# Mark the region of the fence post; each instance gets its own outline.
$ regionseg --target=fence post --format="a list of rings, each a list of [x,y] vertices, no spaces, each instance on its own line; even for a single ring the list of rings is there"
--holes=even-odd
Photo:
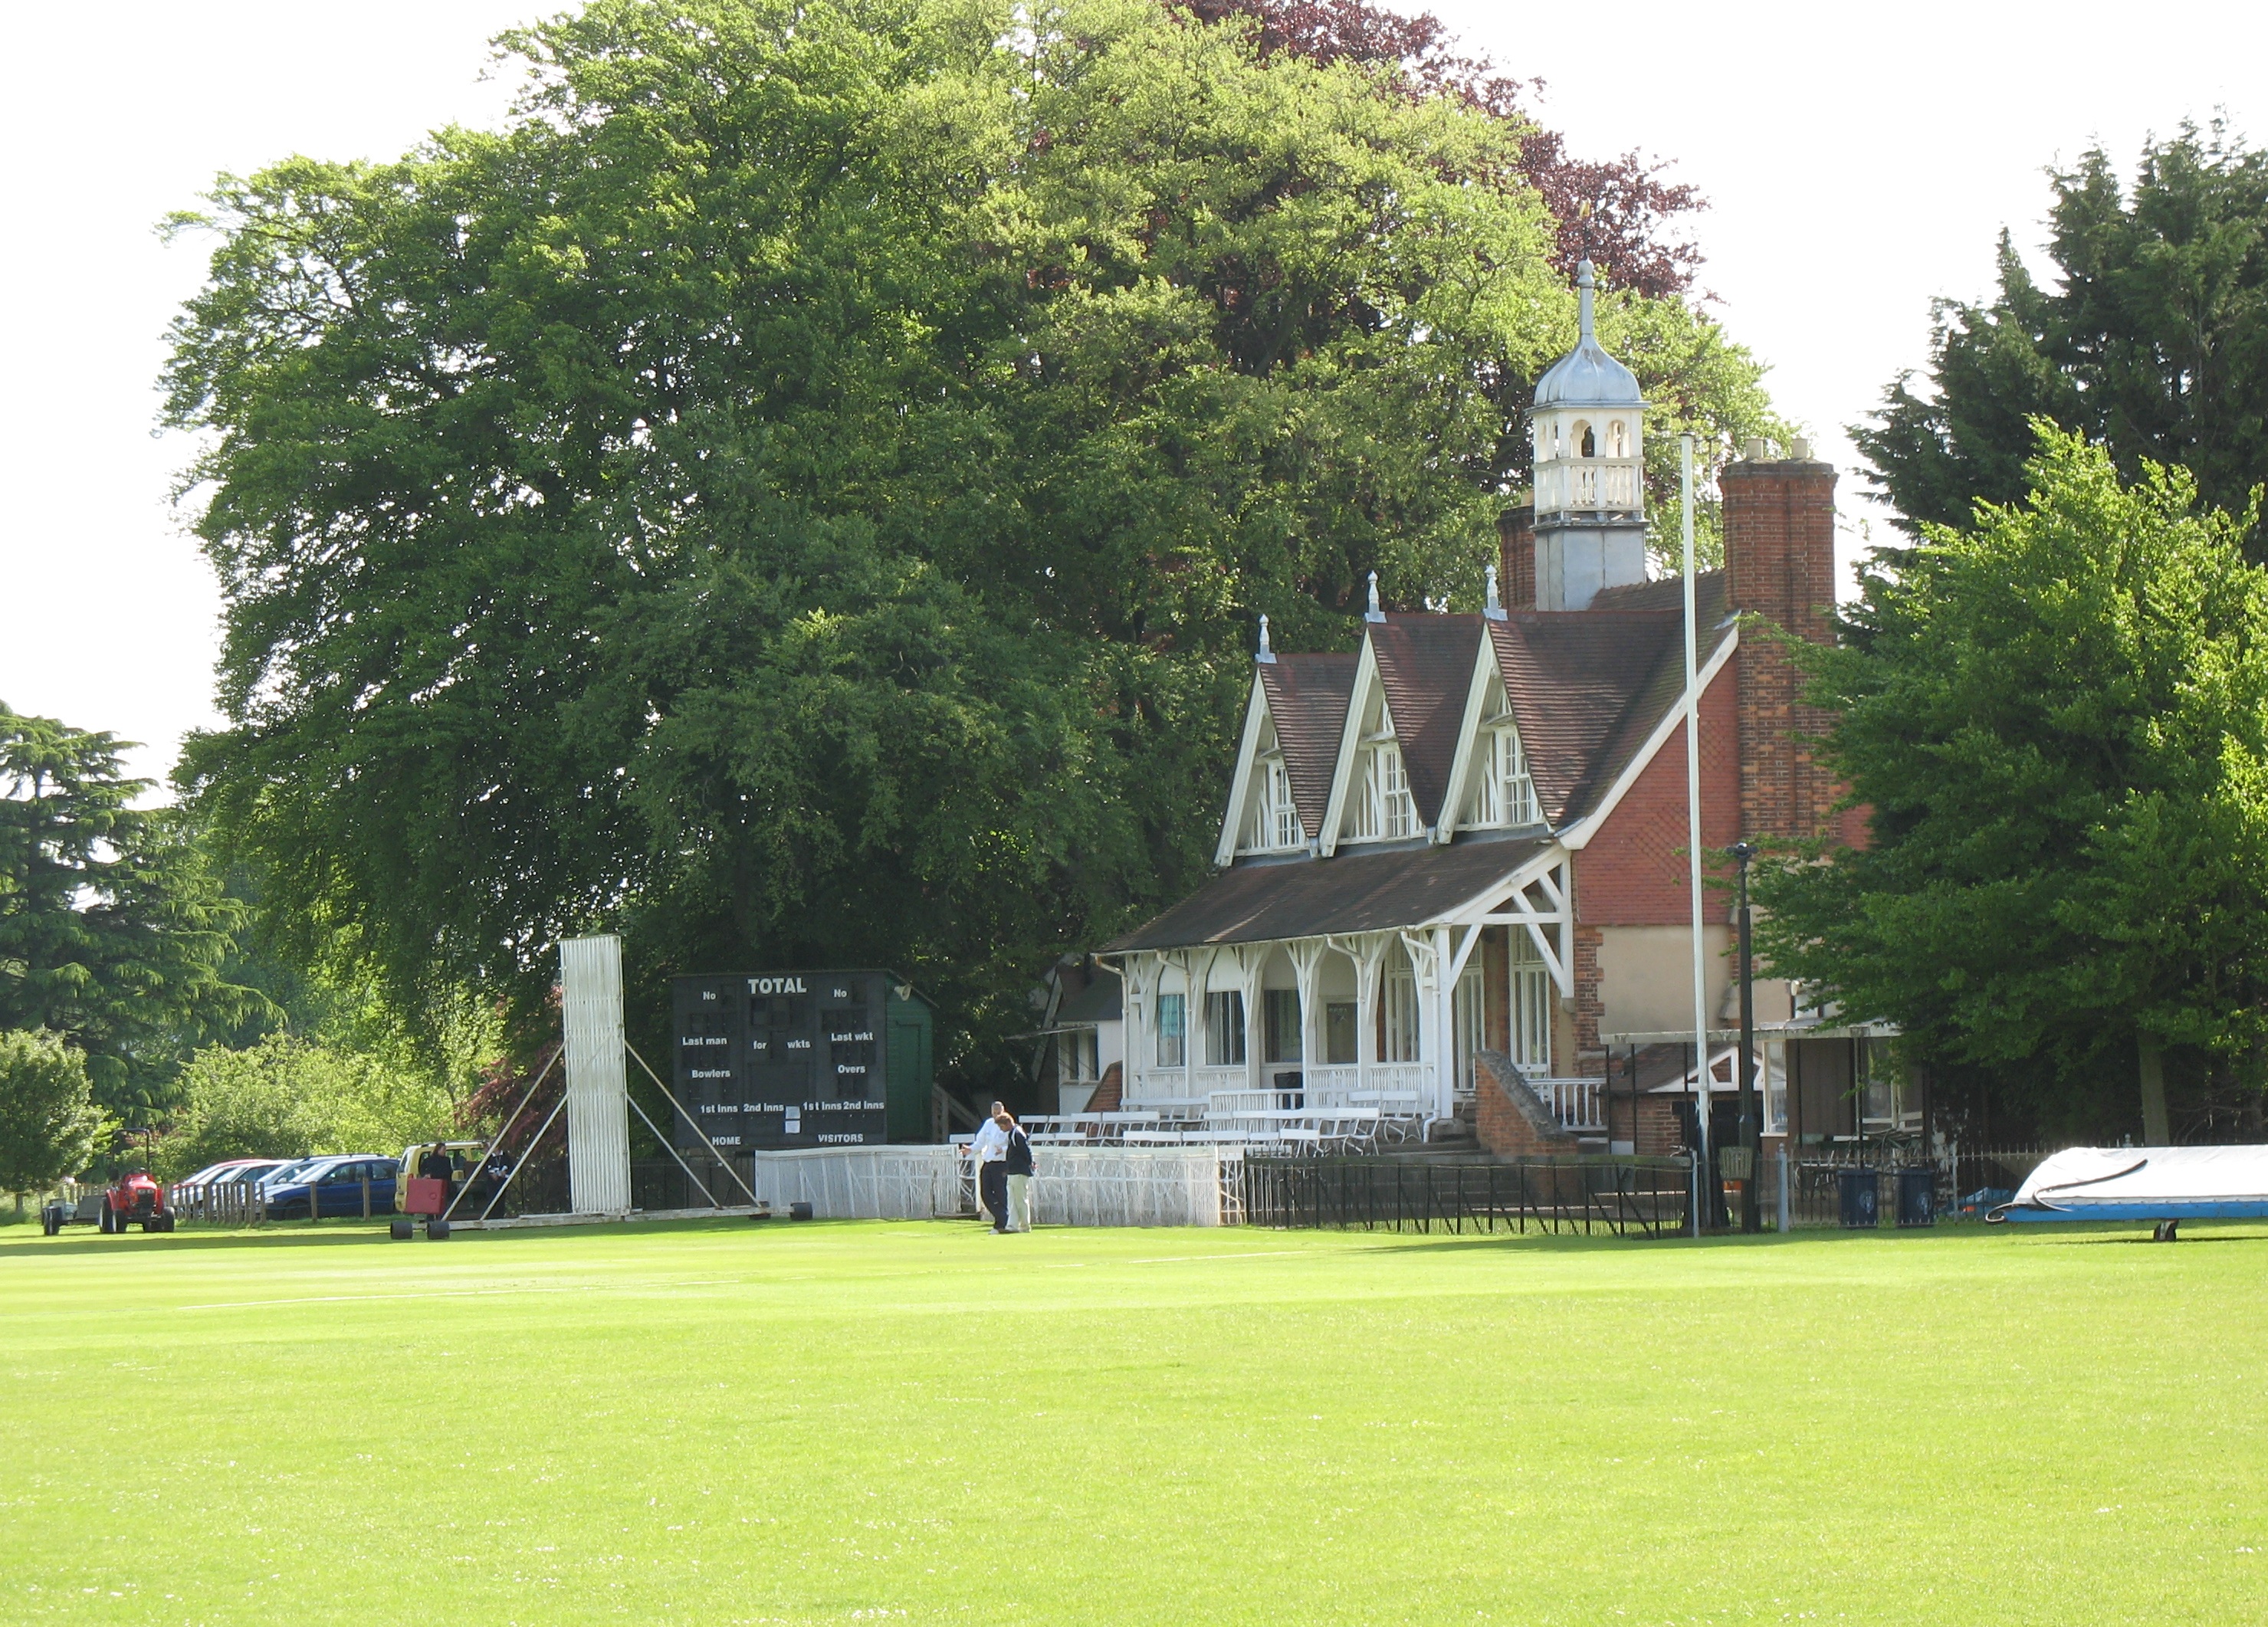
[[[1783,1235],[1791,1233],[1792,1227],[1790,1182],[1790,1160],[1786,1148],[1783,1145],[1778,1156],[1777,1208],[1778,1229]]]

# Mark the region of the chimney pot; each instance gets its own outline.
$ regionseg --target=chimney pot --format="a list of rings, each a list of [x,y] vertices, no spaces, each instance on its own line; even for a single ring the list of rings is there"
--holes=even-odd
[[[1743,460],[1749,461],[1764,461],[1766,457],[1766,443],[1762,437],[1749,437],[1743,441]]]
[[[1791,458],[1797,461],[1811,461],[1813,453],[1811,444],[1808,438],[1800,437],[1793,438],[1791,445]]]

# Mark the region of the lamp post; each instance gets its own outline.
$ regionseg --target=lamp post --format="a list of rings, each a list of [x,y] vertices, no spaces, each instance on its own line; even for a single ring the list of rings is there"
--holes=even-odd
[[[1755,1040],[1751,950],[1751,917],[1749,895],[1749,868],[1760,850],[1745,841],[1734,843],[1727,850],[1740,866],[1737,927],[1740,1029],[1738,1070],[1738,1139],[1746,1154],[1748,1170],[1742,1183],[1741,1229],[1754,1233],[1761,1230],[1758,1189],[1761,1164],[1761,1123],[1755,1079]]]

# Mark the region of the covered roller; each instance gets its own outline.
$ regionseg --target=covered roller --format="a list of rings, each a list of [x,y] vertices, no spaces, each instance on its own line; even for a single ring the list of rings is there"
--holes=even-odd
[[[2175,1225],[2184,1219],[2268,1218],[2268,1145],[2072,1148],[2052,1154],[2036,1167],[2014,1198],[1987,1217],[1995,1221],[2148,1220],[2158,1223],[2158,1235],[2170,1240]]]

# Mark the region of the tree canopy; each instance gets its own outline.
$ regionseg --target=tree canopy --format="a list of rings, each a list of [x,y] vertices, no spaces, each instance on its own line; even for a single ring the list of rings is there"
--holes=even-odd
[[[1020,9],[979,0],[603,0],[505,40],[531,73],[518,114],[499,133],[450,129],[391,165],[292,159],[217,190],[211,278],[175,325],[170,418],[210,438],[188,484],[228,604],[221,699],[232,726],[189,746],[183,782],[228,840],[258,858],[272,912],[357,946],[405,998],[485,981],[537,1012],[557,936],[608,924],[630,931],[639,976],[744,964],[890,964],[939,992],[961,1030],[1014,1027],[1032,966],[1167,899],[1201,871],[1257,615],[1270,614],[1282,647],[1340,646],[1373,568],[1394,604],[1476,603],[1498,513],[1528,474],[1521,416],[1533,379],[1573,337],[1554,217],[1522,171],[1529,125],[1411,81],[1403,64],[1265,49],[1249,18],[1202,25],[1141,0]],[[1728,445],[1769,415],[1755,363],[1683,303],[1624,291],[1602,302],[1602,326],[1677,426]]]
[[[151,785],[122,774],[118,740],[48,718],[18,716],[0,704],[0,1029],[43,1029],[65,1038],[83,1054],[98,1101],[122,1117],[160,1101],[173,1070],[200,1034],[239,1020],[261,998],[222,976],[239,912],[174,814],[133,806]]]
[[[107,1135],[109,1123],[94,1106],[85,1057],[55,1034],[41,1030],[0,1031],[0,1192],[21,1196],[86,1168]]]
[[[2096,147],[2069,171],[2053,173],[2048,250],[2059,276],[2055,287],[2036,283],[2005,231],[1999,247],[1999,295],[1985,305],[1939,301],[1926,385],[1902,375],[1869,422],[1852,431],[1906,529],[1970,524],[1973,502],[2021,502],[2028,488],[2029,421],[2039,416],[2105,445],[2126,478],[2138,479],[2146,460],[2185,467],[2207,502],[2239,512],[2268,475],[2268,158],[2216,124],[2146,144],[2132,189],[2123,187],[2110,157]],[[2254,558],[2268,557],[2268,546],[2257,534],[2248,540]]]
[[[2137,1048],[2180,1049],[2257,1105],[2268,1064],[2268,571],[2245,563],[2239,544],[2257,517],[2210,509],[2187,470],[2145,464],[2139,481],[2123,482],[2109,452],[2042,423],[2022,503],[1980,506],[1968,529],[1926,528],[1926,546],[1885,556],[1866,573],[1838,648],[1805,648],[1817,700],[1837,713],[1823,749],[1873,818],[1873,844],[1762,872],[1760,947],[1777,970],[1831,991],[1852,1015],[1893,1019],[1922,1059],[1991,1079],[1995,1118],[2099,1135],[2133,1130]]]

